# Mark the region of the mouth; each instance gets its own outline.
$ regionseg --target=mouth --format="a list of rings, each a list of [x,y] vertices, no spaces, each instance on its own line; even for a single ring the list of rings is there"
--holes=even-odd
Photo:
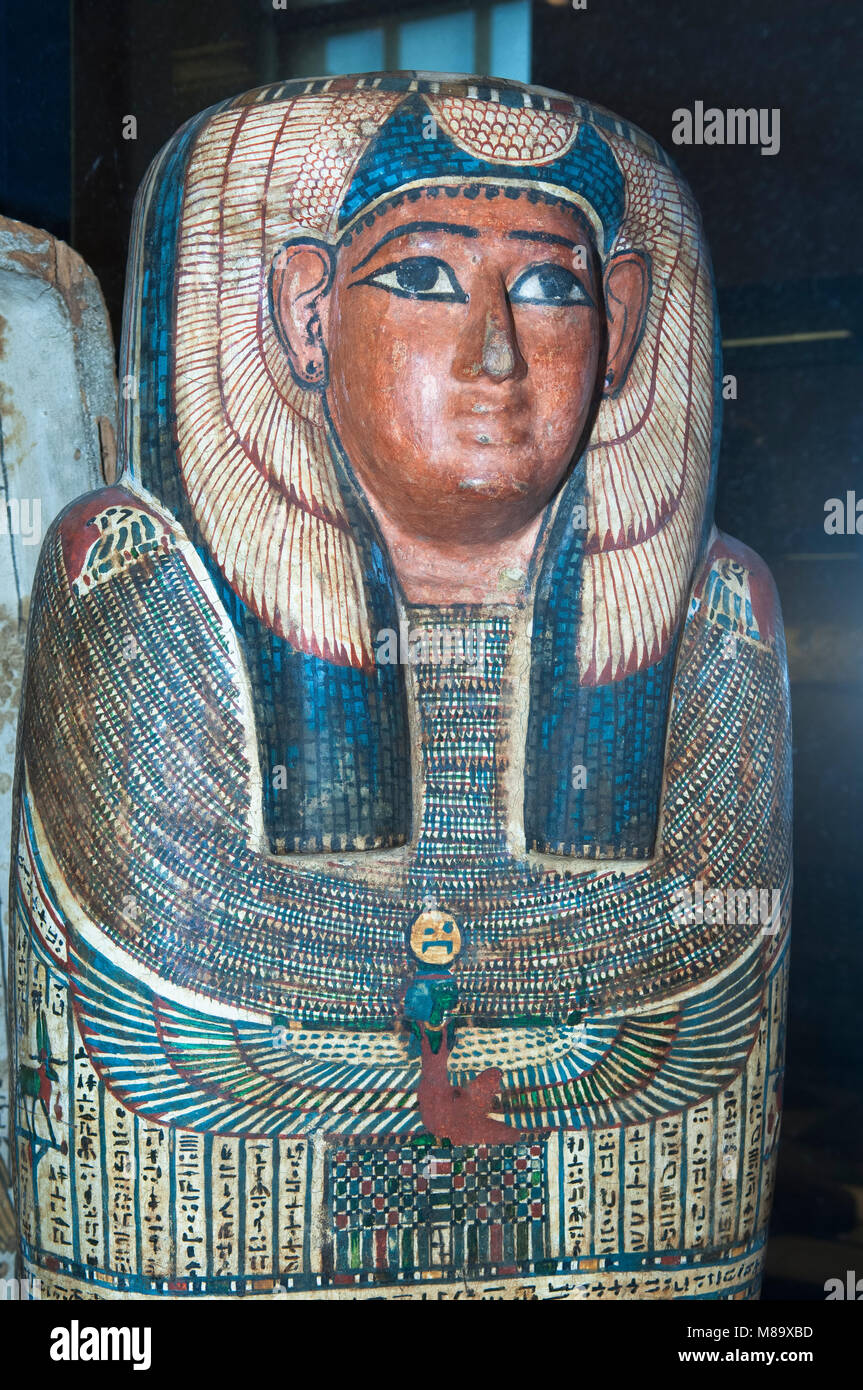
[[[474,399],[467,409],[463,407],[456,412],[455,433],[461,444],[486,449],[519,447],[528,441],[530,433],[529,413],[523,398],[509,396],[490,400]]]
[[[524,411],[526,403],[522,396],[519,394],[514,396],[497,397],[492,400],[474,400],[470,407],[468,414],[484,416],[497,416],[509,414],[519,414]]]
[[[510,420],[487,421],[475,421],[456,431],[456,437],[462,446],[477,447],[488,450],[518,448],[523,446],[529,441],[530,433],[528,429]]]

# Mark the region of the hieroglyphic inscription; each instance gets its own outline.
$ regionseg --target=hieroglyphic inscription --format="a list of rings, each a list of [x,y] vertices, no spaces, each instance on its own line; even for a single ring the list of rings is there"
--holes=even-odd
[[[564,1134],[562,1159],[564,1178],[565,1204],[561,1217],[565,1224],[563,1250],[566,1255],[576,1256],[589,1253],[592,1249],[593,1233],[592,1206],[590,1194],[591,1137],[587,1132],[578,1131]]]
[[[628,1128],[625,1133],[624,1194],[624,1224],[625,1248],[630,1251],[641,1252],[649,1248],[649,1126],[642,1125]]]
[[[175,1188],[177,1241],[176,1264],[176,1276],[198,1279],[207,1272],[205,1180],[204,1171],[204,1136],[191,1132],[179,1132],[176,1137],[176,1169]]]
[[[619,1129],[600,1129],[595,1132],[593,1172],[594,1197],[597,1214],[594,1236],[596,1253],[612,1253],[620,1248],[621,1188],[620,1156],[621,1142],[621,1133]]]
[[[656,1127],[655,1141],[653,1245],[656,1250],[680,1248],[682,1239],[682,1208],[683,1160],[682,1121],[679,1114],[661,1118]]]
[[[735,1238],[741,1157],[742,1119],[741,1097],[742,1093],[742,1078],[738,1077],[733,1084],[722,1093],[717,1100],[719,1151],[716,1173],[715,1204],[716,1222],[715,1237],[718,1245],[732,1245]]]
[[[140,1169],[139,1190],[143,1271],[150,1278],[163,1278],[170,1273],[170,1236],[166,1214],[169,1208],[169,1191],[170,1142],[168,1132],[159,1124],[142,1121],[139,1125],[139,1147]]]
[[[244,1268],[247,1274],[269,1274],[273,1272],[272,1234],[273,1230],[273,1178],[272,1145],[270,1141],[247,1141],[245,1147],[245,1235]]]
[[[236,1275],[240,1269],[238,1183],[240,1143],[236,1138],[218,1137],[213,1140],[212,1163],[212,1192],[211,1207],[213,1230],[212,1236],[213,1270],[216,1276]]]
[[[302,1269],[303,1259],[307,1148],[306,1141],[281,1140],[279,1146],[278,1229],[278,1254],[280,1275],[293,1275]]]
[[[136,1255],[134,1115],[110,1097],[106,1095],[103,1120],[105,1135],[106,1161],[106,1174],[108,1181],[109,1260],[115,1270],[131,1273],[135,1269]]]
[[[100,1081],[75,1030],[74,1036],[74,1136],[73,1140],[76,1186],[79,1197],[79,1240],[81,1260],[89,1266],[104,1264],[105,1250],[102,1201],[102,1170],[99,1147],[100,1103]]]
[[[691,1108],[686,1115],[686,1204],[684,1238],[687,1247],[702,1248],[711,1244],[712,1188],[712,1158],[716,1137],[713,1102],[708,1102]]]
[[[738,1239],[744,1241],[755,1226],[760,1200],[762,1173],[762,1158],[763,1122],[766,1084],[765,1062],[766,1058],[767,1022],[764,1018],[760,1022],[757,1043],[751,1057],[746,1076],[747,1083],[746,1092],[744,1134],[742,1149],[743,1174],[741,1199],[738,1211]]]

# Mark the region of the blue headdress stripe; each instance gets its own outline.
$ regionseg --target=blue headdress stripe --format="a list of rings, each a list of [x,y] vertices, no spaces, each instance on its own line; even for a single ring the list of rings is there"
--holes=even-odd
[[[173,323],[176,258],[188,166],[199,134],[224,103],[195,117],[170,143],[152,199],[140,209],[143,252],[138,387],[141,420],[140,453],[134,472],[178,519],[195,546],[233,624],[243,650],[252,687],[261,767],[265,770],[262,787],[263,814],[271,848],[342,850],[373,843],[384,845],[403,843],[409,833],[412,804],[408,722],[403,673],[399,665],[377,665],[371,674],[297,651],[262,622],[231,588],[203,538],[183,484],[175,455],[170,391],[177,345]],[[398,616],[391,580],[366,509],[346,479],[339,480],[362,563],[371,631],[397,628]],[[271,771],[276,767],[284,769],[278,785]]]
[[[402,103],[385,123],[359,163],[340,210],[339,229],[345,229],[363,210],[408,186],[453,178],[469,181],[515,181],[537,185],[555,185],[586,201],[596,213],[603,229],[605,247],[612,245],[624,215],[624,178],[606,142],[587,124],[582,125],[571,147],[562,157],[548,164],[536,165],[487,162],[460,148],[442,129],[429,125],[431,111],[422,99],[414,96]]]

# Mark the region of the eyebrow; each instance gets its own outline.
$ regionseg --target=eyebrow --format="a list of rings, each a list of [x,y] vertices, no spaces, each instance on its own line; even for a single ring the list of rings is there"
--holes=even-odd
[[[579,245],[583,244],[558,234],[539,230],[513,230],[507,233],[508,238],[520,240],[535,241],[547,244],[561,245],[570,249],[574,249]]]
[[[416,221],[392,229],[384,235],[366,255],[352,267],[352,273],[363,267],[382,247],[395,238],[420,232],[443,232],[470,238],[476,238],[479,234],[477,229],[463,224],[432,221]]]

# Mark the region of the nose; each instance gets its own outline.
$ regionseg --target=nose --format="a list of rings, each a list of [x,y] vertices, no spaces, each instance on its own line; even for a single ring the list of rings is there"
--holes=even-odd
[[[477,380],[481,375],[499,382],[524,378],[528,369],[520,350],[511,308],[503,282],[495,284],[475,288],[471,294],[467,315],[457,340],[452,368],[454,375],[467,380]]]

